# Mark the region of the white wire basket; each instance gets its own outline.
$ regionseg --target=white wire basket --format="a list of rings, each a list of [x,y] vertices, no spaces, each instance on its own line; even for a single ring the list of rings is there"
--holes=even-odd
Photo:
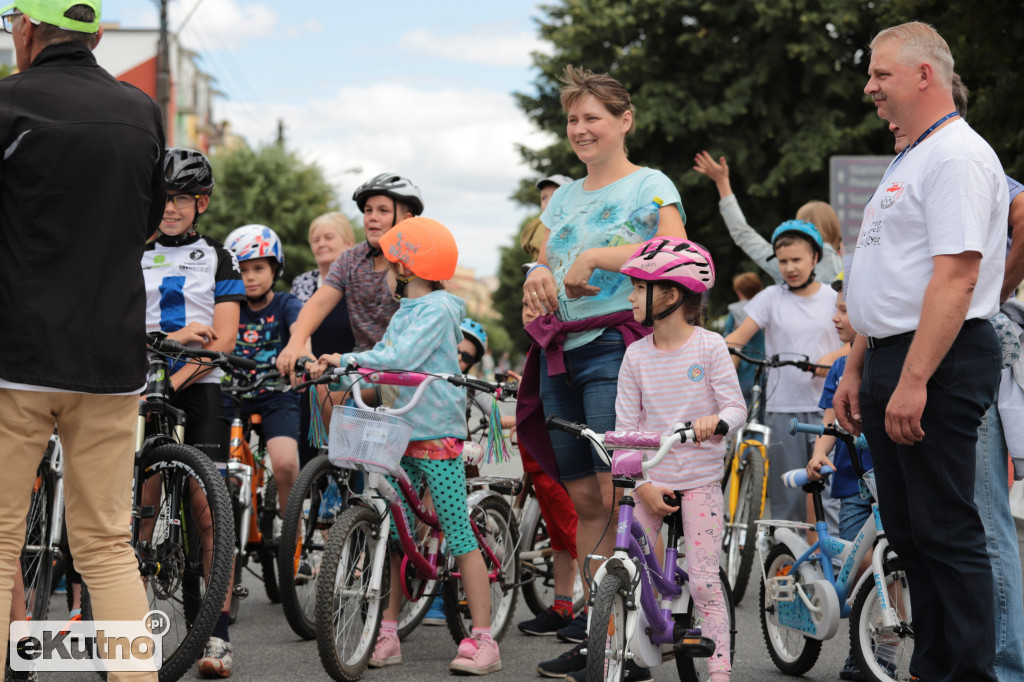
[[[333,408],[328,447],[328,457],[331,463],[340,467],[384,474],[394,473],[399,467],[413,430],[411,423],[399,417],[349,406],[338,405]]]

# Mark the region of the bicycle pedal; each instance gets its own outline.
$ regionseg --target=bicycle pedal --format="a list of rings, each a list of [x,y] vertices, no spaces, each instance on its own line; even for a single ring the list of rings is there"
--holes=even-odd
[[[776,576],[768,579],[767,584],[769,597],[772,602],[794,602],[797,596],[795,577],[787,575],[788,576]]]
[[[233,589],[232,593],[234,598],[241,600],[247,598],[249,595],[249,590],[247,586],[240,584],[236,584]]]
[[[673,645],[673,649],[677,655],[681,655],[692,658],[707,658],[713,655],[715,651],[715,644],[713,640],[707,637],[698,634],[685,636]]]

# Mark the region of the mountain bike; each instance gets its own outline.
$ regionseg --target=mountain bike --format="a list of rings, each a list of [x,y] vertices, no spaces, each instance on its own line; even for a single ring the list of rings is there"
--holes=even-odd
[[[643,527],[634,517],[633,488],[645,471],[657,465],[674,445],[696,439],[689,423],[678,425],[670,435],[632,431],[611,431],[600,435],[582,424],[548,416],[547,426],[588,440],[599,455],[611,465],[614,485],[623,491],[616,527],[615,550],[611,558],[588,555],[587,561],[595,559],[604,561],[590,582],[591,604],[587,632],[587,680],[623,680],[627,661],[632,660],[644,667],[654,667],[674,657],[680,679],[684,682],[708,679],[705,660],[715,652],[715,641],[702,635],[700,618],[690,592],[689,575],[680,564],[678,548],[683,534],[682,510],[678,496],[671,503],[681,508],[665,518],[667,534],[662,561],[652,551]],[[730,587],[723,570],[719,569],[730,632],[730,661],[735,651],[735,616]],[[628,456],[612,458],[608,448],[629,448]],[[657,450],[650,460],[642,460],[642,450]],[[729,426],[721,421],[715,432],[724,435]]]
[[[764,639],[773,662],[784,673],[798,677],[812,669],[819,655],[823,641],[836,635],[840,619],[850,617],[850,642],[866,681],[881,682],[910,679],[909,668],[914,642],[909,586],[899,558],[890,548],[879,516],[873,473],[864,471],[857,450],[866,446],[862,438],[856,440],[838,425],[800,424],[794,419],[790,426],[791,433],[803,432],[836,436],[848,444],[854,469],[864,484],[863,489],[872,501],[872,512],[853,541],[845,541],[829,534],[821,497],[825,479],[810,482],[805,469],[794,470],[781,475],[788,487],[800,487],[812,495],[816,524],[776,520],[758,521],[777,542],[764,558],[759,608]],[[818,531],[818,540],[811,546],[797,533],[799,529]],[[871,570],[858,577],[858,568],[871,551]],[[828,467],[821,467],[823,477],[834,472]],[[834,569],[833,560],[839,563],[838,575]]]
[[[412,432],[412,424],[400,418],[419,402],[427,385],[440,379],[455,385],[490,391],[489,383],[454,375],[364,370],[353,370],[367,382],[418,387],[407,404],[400,408],[367,408],[358,389],[352,392],[357,407],[335,406],[330,431],[330,459],[340,466],[362,470],[368,475],[366,493],[354,497],[331,530],[320,568],[316,609],[318,651],[326,670],[336,680],[356,680],[364,672],[376,641],[383,612],[392,589],[401,589],[406,599],[413,602],[433,597],[426,590],[433,580],[442,585],[448,630],[457,644],[472,634],[468,605],[459,580],[461,576],[444,547],[443,536],[436,513],[424,505],[400,463]],[[491,629],[495,640],[500,640],[508,629],[515,606],[519,573],[518,530],[507,501],[494,490],[474,490],[467,500],[470,523],[487,567],[491,588]],[[402,552],[401,585],[390,585],[390,524],[394,524]],[[402,497],[408,500],[409,509],[431,530],[425,539],[415,535],[406,517]],[[401,497],[384,474],[395,478]],[[336,376],[347,371],[343,368],[332,373]]]
[[[234,406],[229,445],[229,460],[227,464],[227,484],[233,508],[236,533],[235,561],[232,598],[230,610],[231,623],[236,621],[241,602],[250,592],[242,580],[251,558],[258,558],[262,572],[262,580],[268,598],[273,604],[281,601],[277,573],[277,547],[282,528],[282,522],[279,512],[277,484],[269,467],[267,448],[262,429],[262,420],[259,413],[252,413],[246,421],[242,419],[243,399],[263,389],[287,393],[291,388],[287,382],[272,383],[281,376],[275,369],[255,377],[248,372],[236,370],[231,372],[231,381],[221,385],[223,393],[232,399]],[[255,440],[254,447],[249,446],[253,436]]]
[[[729,347],[730,353],[756,366],[755,380],[752,388],[747,422],[739,429],[731,440],[726,460],[726,475],[723,481],[723,493],[726,498],[722,564],[730,583],[734,601],[738,605],[745,594],[755,555],[756,522],[762,517],[767,493],[769,464],[768,454],[771,438],[771,430],[766,424],[767,383],[768,369],[791,366],[811,372],[824,366],[814,364],[805,356],[800,359],[783,359],[778,355],[770,357],[757,357],[743,350]]]

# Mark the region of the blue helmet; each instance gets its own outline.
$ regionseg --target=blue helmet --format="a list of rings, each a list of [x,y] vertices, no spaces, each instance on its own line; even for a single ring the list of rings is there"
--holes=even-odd
[[[801,237],[810,242],[819,260],[823,257],[823,240],[821,235],[815,225],[807,221],[792,219],[794,220],[788,220],[779,225],[774,231],[771,238],[773,249],[777,240],[784,234],[792,234]]]
[[[483,357],[487,349],[487,335],[482,325],[475,321],[469,318],[464,318],[461,323],[461,327],[464,337],[474,343],[477,348],[478,354],[478,359]]]

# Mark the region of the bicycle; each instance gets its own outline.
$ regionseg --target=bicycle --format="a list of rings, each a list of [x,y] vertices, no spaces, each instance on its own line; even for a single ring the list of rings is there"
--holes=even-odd
[[[159,669],[160,682],[176,681],[196,662],[212,632],[227,593],[230,580],[234,526],[229,497],[223,477],[207,456],[195,448],[184,444],[185,412],[171,405],[168,359],[181,360],[204,367],[236,367],[247,370],[255,369],[254,361],[218,352],[191,349],[169,339],[161,332],[150,332],[146,335],[150,356],[146,393],[140,404],[136,432],[136,453],[133,475],[131,539],[151,609],[163,611],[170,619],[163,640],[163,662]],[[83,597],[83,617],[92,619],[90,601]]]
[[[64,506],[63,455],[59,437],[56,432],[51,436],[38,470],[31,495],[26,528],[25,542],[20,560],[25,592],[26,616],[28,620],[46,620],[51,594],[56,584],[55,568],[63,557],[63,528]]]
[[[611,465],[614,485],[623,490],[616,527],[615,550],[611,557],[588,555],[587,561],[595,559],[605,561],[590,581],[591,607],[588,625],[587,680],[623,680],[627,661],[632,660],[644,667],[654,667],[672,658],[676,660],[677,672],[683,682],[708,679],[704,661],[715,653],[715,643],[701,634],[700,621],[689,589],[689,576],[679,562],[678,546],[683,534],[682,508],[664,518],[667,534],[662,562],[652,552],[644,529],[634,517],[633,488],[644,472],[657,465],[675,445],[696,438],[688,423],[679,426],[669,435],[631,431],[614,431],[598,434],[584,425],[548,416],[547,426],[588,440],[601,457]],[[735,651],[735,615],[731,591],[724,572],[720,567],[719,571],[729,622],[731,660]],[[657,450],[650,460],[644,461],[640,452],[632,452],[626,457],[611,457],[607,446],[637,450]],[[721,421],[715,432],[724,435],[729,427]],[[671,503],[679,506],[679,496]]]
[[[243,582],[243,574],[252,555],[258,558],[262,572],[262,580],[268,598],[273,604],[281,600],[277,572],[277,547],[282,528],[282,522],[279,515],[277,482],[268,466],[266,443],[263,436],[261,415],[252,413],[246,421],[242,419],[243,398],[262,389],[285,392],[292,388],[287,383],[271,384],[281,376],[275,369],[254,377],[246,371],[232,371],[232,382],[221,385],[222,391],[233,400],[234,412],[230,427],[229,456],[227,467],[227,484],[233,508],[236,533],[235,562],[230,618],[232,623],[237,619],[240,603],[250,592]],[[256,438],[255,450],[249,445],[253,434]]]
[[[489,383],[453,375],[429,375],[411,372],[379,372],[362,369],[356,371],[365,382],[418,387],[406,406],[399,408],[367,408],[358,389],[352,392],[357,407],[335,406],[330,432],[330,458],[335,464],[364,471],[368,478],[365,494],[355,498],[331,529],[320,570],[315,611],[318,648],[324,667],[334,680],[356,680],[365,671],[377,638],[383,611],[394,586],[390,585],[390,527],[393,522],[399,535],[402,554],[402,591],[408,601],[421,601],[436,596],[426,591],[432,580],[442,584],[447,625],[456,644],[470,636],[469,608],[452,557],[446,555],[437,515],[423,504],[400,463],[413,428],[399,417],[414,407],[429,384],[438,380],[486,391],[494,389]],[[467,499],[470,523],[487,567],[491,588],[491,631],[496,642],[507,632],[516,603],[519,573],[518,534],[509,505],[497,491],[477,489]],[[431,529],[425,541],[415,536],[406,518],[402,499],[383,474],[393,475],[413,514]],[[347,371],[341,369],[324,376],[336,376]]]
[[[767,380],[769,369],[791,366],[810,372],[825,366],[810,363],[806,355],[801,359],[781,359],[778,354],[770,357],[754,357],[738,349],[729,347],[730,353],[756,366],[755,379],[752,389],[747,421],[736,433],[730,443],[727,458],[726,474],[722,484],[726,504],[723,543],[723,567],[729,580],[735,604],[739,604],[744,596],[752,569],[756,545],[748,540],[757,537],[757,521],[762,517],[767,494],[769,465],[768,452],[771,440],[771,430],[766,424]]]
[[[800,487],[812,495],[816,524],[777,520],[758,521],[777,542],[764,560],[759,605],[763,635],[772,660],[781,672],[798,677],[813,668],[825,640],[835,636],[840,619],[849,617],[851,645],[865,679],[875,682],[910,679],[908,668],[913,646],[913,626],[909,587],[898,557],[889,547],[879,515],[873,472],[865,472],[856,451],[866,445],[862,438],[856,440],[838,425],[800,424],[794,419],[790,426],[791,433],[802,432],[835,436],[847,442],[853,465],[872,501],[872,512],[852,542],[831,536],[825,521],[821,495],[825,480],[809,481],[805,468],[782,474],[787,487]],[[798,529],[817,530],[818,540],[811,546],[797,533]],[[871,550],[871,570],[857,578],[857,569]],[[892,661],[884,662],[875,657],[882,646],[890,647]],[[828,466],[820,468],[823,477],[834,473]],[[834,572],[833,559],[840,563],[838,575]]]

